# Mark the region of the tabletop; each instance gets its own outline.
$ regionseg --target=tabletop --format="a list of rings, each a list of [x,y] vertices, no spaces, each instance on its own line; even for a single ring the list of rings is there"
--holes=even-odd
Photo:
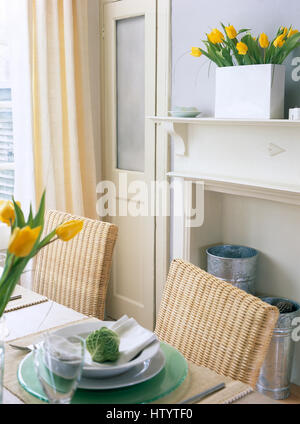
[[[85,316],[69,308],[51,301],[48,301],[43,303],[20,309],[15,311],[5,313],[7,326],[9,330],[9,334],[6,341],[8,341],[44,330],[46,330],[61,325],[67,324],[85,318]],[[277,402],[256,392],[254,392],[235,402],[235,404],[273,404]],[[22,401],[4,388],[3,391],[3,404],[22,404]]]

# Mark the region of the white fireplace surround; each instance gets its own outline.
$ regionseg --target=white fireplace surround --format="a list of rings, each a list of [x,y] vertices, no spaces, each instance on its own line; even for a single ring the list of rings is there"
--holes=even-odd
[[[159,125],[163,125],[174,141],[174,170],[166,175],[182,181],[186,180],[203,182],[205,190],[256,198],[296,205],[300,205],[300,121],[284,120],[253,120],[200,118],[148,117]],[[182,258],[189,260],[188,243],[179,236],[180,231],[184,234],[184,238],[190,237],[184,221],[180,230],[176,221],[173,250]],[[182,190],[177,196],[184,195]]]
[[[300,302],[300,183],[300,121],[280,120],[253,120],[200,118],[148,117],[159,125],[163,126],[172,137],[174,148],[173,169],[167,175],[177,180],[174,202],[191,204],[190,192],[184,194],[184,181],[200,182],[194,189],[205,190],[202,207],[204,219],[201,228],[188,228],[185,217],[172,219],[172,257],[180,257],[203,268],[206,264],[204,260],[206,248],[210,245],[220,243],[229,243],[242,244],[257,248],[260,252],[258,271],[259,294],[287,297]],[[299,361],[295,361],[292,380],[300,385],[300,370]],[[296,356],[300,358],[300,342],[296,347]]]

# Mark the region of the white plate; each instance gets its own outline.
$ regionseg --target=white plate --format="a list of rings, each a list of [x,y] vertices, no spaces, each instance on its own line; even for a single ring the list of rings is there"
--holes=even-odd
[[[177,111],[169,111],[169,114],[174,117],[184,117],[188,118],[188,117],[192,118],[197,116],[201,114],[203,112],[197,111],[193,111],[195,110],[187,111],[179,110]]]
[[[98,366],[84,365],[83,370],[83,376],[89,378],[106,378],[115,376],[124,373],[133,367],[142,364],[156,355],[160,348],[160,344],[158,340],[148,346],[135,358],[129,362],[121,365],[115,365],[111,363],[96,364]],[[90,333],[103,327],[109,328],[115,323],[111,321],[100,321],[98,322],[93,322],[71,325],[55,331],[52,334],[60,335],[66,338],[74,336],[79,336],[85,339]]]
[[[82,389],[93,390],[105,390],[121,388],[130,386],[147,381],[155,376],[162,370],[165,365],[165,357],[162,351],[160,349],[157,354],[153,358],[146,361],[132,368],[127,372],[121,375],[105,379],[106,378],[97,379],[93,378],[91,379],[82,377],[79,383],[78,387]]]

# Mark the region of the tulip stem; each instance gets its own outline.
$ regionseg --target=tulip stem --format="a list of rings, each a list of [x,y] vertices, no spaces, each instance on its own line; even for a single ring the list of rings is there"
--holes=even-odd
[[[56,238],[52,240],[43,246],[41,247],[43,248],[49,245],[58,240],[60,239],[57,237]]]
[[[11,263],[7,272],[7,274],[8,276],[14,264],[15,259],[15,255],[12,255],[12,259]]]

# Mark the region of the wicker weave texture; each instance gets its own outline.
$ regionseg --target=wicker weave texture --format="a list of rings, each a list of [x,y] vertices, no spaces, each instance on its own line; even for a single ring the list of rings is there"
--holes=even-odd
[[[90,315],[104,320],[105,305],[112,260],[112,255],[117,237],[118,229],[115,225],[99,221],[74,216],[58,211],[47,211],[45,218],[44,235],[48,234],[61,223],[76,219],[84,219],[84,225],[83,230],[69,242],[58,240],[40,251],[36,258],[33,286],[35,291],[57,302],[86,315]]]
[[[220,280],[193,265],[178,259],[172,262],[164,292],[155,332],[160,339],[174,346],[188,359],[198,365],[206,367],[218,373],[249,384],[254,387],[258,378],[260,369],[266,354],[279,313],[278,309],[239,289],[230,284]]]

